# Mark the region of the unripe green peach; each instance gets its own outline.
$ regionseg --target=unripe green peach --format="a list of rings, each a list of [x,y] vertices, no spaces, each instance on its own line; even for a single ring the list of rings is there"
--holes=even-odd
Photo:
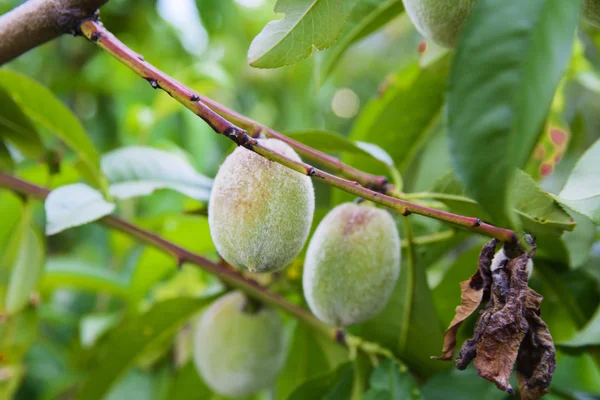
[[[304,264],[303,281],[304,295],[313,313],[322,321],[332,326],[341,327],[365,321],[379,313],[387,303],[396,283],[400,269],[400,241],[394,220],[387,211],[370,206],[346,203],[336,207],[326,215],[317,228],[309,244]]]
[[[242,292],[232,292],[220,298],[205,311],[195,329],[194,342],[194,360],[196,367],[207,385],[215,392],[223,396],[238,397],[248,396],[271,385],[282,368],[285,356],[284,345],[284,332],[282,322],[275,311],[265,308],[253,312],[245,311],[249,301]]]
[[[274,162],[270,161],[255,153],[239,146],[222,164],[215,179],[211,194],[208,213],[211,236],[220,255],[230,264],[239,268],[246,268],[252,272],[268,272],[277,270],[289,264],[300,252],[308,236],[314,212],[314,190],[310,178]],[[258,143],[299,162],[299,157],[292,148],[283,142],[275,139],[260,139]]]
[[[600,0],[586,0],[584,6],[583,14],[586,19],[591,23],[597,26],[600,26]]]
[[[405,9],[410,18],[417,29],[424,37],[446,47],[452,48],[456,46],[458,38],[465,22],[477,0],[404,0]]]

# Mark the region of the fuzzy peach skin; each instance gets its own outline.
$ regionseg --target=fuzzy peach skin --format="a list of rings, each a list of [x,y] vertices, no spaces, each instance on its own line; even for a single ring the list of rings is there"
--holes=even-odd
[[[403,0],[406,12],[419,32],[426,38],[448,48],[453,48],[457,45],[457,40],[462,30],[464,22],[470,14],[473,7],[478,0]]]
[[[211,235],[218,252],[227,262],[236,267],[248,269],[252,272],[270,272],[278,270],[290,263],[299,253],[307,240],[313,217],[315,204],[313,184],[310,178],[264,158],[242,147],[238,147],[222,164],[215,179],[210,198],[208,212]],[[290,146],[276,139],[259,139],[260,144],[281,153],[299,162],[300,158]]]
[[[242,397],[250,395],[273,384],[283,365],[285,357],[283,324],[274,310],[263,308],[254,312],[243,311],[248,298],[241,292],[231,292],[213,303],[203,314],[195,330],[194,337],[194,361],[197,369],[208,386],[215,392],[224,396],[235,397]]]
[[[399,276],[401,254],[399,237],[394,219],[387,211],[370,206],[346,203],[336,207],[322,220],[311,239],[305,259],[303,277],[303,286],[305,297],[313,313],[322,321],[332,326],[342,327],[362,322],[373,317],[381,311],[387,303]]]

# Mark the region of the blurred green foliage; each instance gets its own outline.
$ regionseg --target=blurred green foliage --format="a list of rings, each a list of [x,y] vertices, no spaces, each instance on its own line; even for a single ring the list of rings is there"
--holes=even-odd
[[[253,69],[247,62],[249,44],[274,16],[274,0],[112,0],[100,10],[103,25],[144,58],[181,82],[245,115],[368,172],[390,176],[412,200],[439,208],[485,218],[486,210],[465,195],[464,190],[454,178],[445,120],[447,80],[453,57],[431,44],[423,56],[417,50],[421,39],[397,0],[360,0],[336,45],[281,69]],[[45,230],[45,207],[0,188],[0,284],[8,291],[17,250],[35,259],[45,246],[42,274],[37,290],[22,289],[16,303],[21,311],[0,322],[0,398],[33,399],[163,399],[216,399],[191,364],[191,323],[210,297],[224,290],[216,278],[188,264],[177,270],[176,260],[121,233],[88,223],[46,238],[44,247],[34,237]],[[82,181],[105,190],[99,157],[125,146],[148,146],[181,156],[201,175],[213,177],[233,145],[227,138],[213,133],[205,123],[85,39],[65,36],[26,53],[0,71],[0,117],[17,123],[21,136],[2,125],[0,147],[0,166],[31,182],[53,188]],[[549,399],[585,399],[600,396],[600,232],[588,217],[561,208],[546,192],[558,196],[582,154],[600,137],[600,31],[581,22],[574,49],[537,146],[553,156],[550,171],[542,169],[548,158],[530,158],[517,197],[523,203],[514,205],[526,228],[537,232],[540,246],[530,285],[544,296],[542,311],[558,348],[558,364]],[[376,318],[350,330],[394,350],[406,367],[387,360],[375,368],[364,356],[349,360],[347,351],[287,317],[288,359],[276,387],[253,398],[337,398],[375,399],[419,398],[482,399],[507,397],[470,369],[455,372],[448,363],[428,359],[442,351],[442,334],[460,300],[459,284],[475,271],[482,237],[452,230],[445,240],[404,249],[401,279],[387,308]],[[208,230],[205,197],[191,196],[171,182],[148,196],[114,200],[119,215],[213,261],[219,260]],[[302,254],[270,288],[304,307],[301,285]],[[315,181],[317,204],[313,228],[335,204],[354,198]],[[411,215],[412,230],[416,238],[450,231],[446,224]],[[38,103],[15,101],[16,72],[49,89],[19,89]],[[552,143],[550,132],[556,126],[569,134],[563,148]],[[459,343],[470,336],[475,322],[471,317],[459,333]],[[0,1],[0,14],[7,12],[21,1]],[[24,266],[26,274],[35,273],[37,261]],[[404,220],[396,215],[400,233],[404,236]],[[578,224],[572,232],[562,232],[573,228],[566,211]],[[143,179],[140,172],[120,179]],[[55,97],[67,106],[52,105]],[[47,123],[62,117],[62,125]]]

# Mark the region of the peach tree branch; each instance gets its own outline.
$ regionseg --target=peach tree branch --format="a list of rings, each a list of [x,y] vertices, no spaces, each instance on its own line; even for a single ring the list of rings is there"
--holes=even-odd
[[[264,147],[244,130],[224,118],[205,104],[200,95],[147,62],[142,56],[136,53],[120,41],[99,22],[92,20],[86,20],[80,26],[83,35],[113,56],[150,83],[153,88],[163,90],[176,100],[196,114],[201,118],[216,132],[224,135],[236,143],[270,160],[283,165],[291,169],[357,196],[397,211],[404,216],[414,213],[442,221],[507,242],[516,240],[516,235],[513,231],[488,224],[477,218],[467,217],[427,207],[406,201],[375,191],[361,185],[360,181],[352,181],[341,178],[316,168],[306,163],[295,161],[277,152]],[[320,160],[324,159],[315,151],[311,151],[311,157]],[[272,137],[285,138],[282,134],[278,134]],[[211,101],[213,107],[217,104]],[[274,131],[270,130],[272,136]]]
[[[85,19],[94,18],[99,7],[105,4],[109,0],[29,0],[7,13],[0,16],[0,65],[13,59],[33,48],[66,33],[75,34],[81,21]]]

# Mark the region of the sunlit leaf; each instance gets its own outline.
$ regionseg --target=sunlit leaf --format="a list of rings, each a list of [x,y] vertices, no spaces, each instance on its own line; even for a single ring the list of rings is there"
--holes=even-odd
[[[600,140],[598,140],[582,156],[573,170],[565,186],[558,196],[558,200],[562,203],[576,211],[590,218],[596,225],[600,225]]]
[[[113,212],[115,208],[115,204],[106,201],[100,192],[82,183],[78,183],[69,185],[62,186],[52,191],[45,200],[46,220],[46,235],[52,235],[72,227],[83,225],[96,220]]]
[[[501,0],[480,0],[474,7],[471,17],[467,20],[454,60],[449,82],[447,118],[451,152],[458,176],[465,185],[467,192],[500,224],[518,224],[512,210],[513,200],[510,185],[517,169],[524,166],[539,136],[557,85],[569,58],[581,5],[578,1],[548,0],[523,1],[507,3]]]
[[[143,314],[127,321],[110,332],[106,339],[96,351],[94,366],[89,372],[78,393],[78,398],[87,400],[102,399],[117,380],[132,366],[135,361],[144,351],[155,343],[164,341],[173,335],[180,326],[203,307],[208,304],[212,297],[200,298],[182,298],[168,300],[157,304]]]
[[[170,152],[143,146],[132,146],[113,151],[103,156],[101,162],[102,169],[110,183],[110,194],[117,198],[122,199],[152,194],[155,190],[167,188],[172,189],[198,200],[208,200],[213,180],[198,173],[184,158]]]
[[[253,39],[248,52],[248,59],[251,66],[259,68],[275,68],[295,63],[309,56],[312,52],[314,47],[320,51],[331,46],[339,36],[356,0],[278,0],[275,6],[274,12],[285,14],[284,18],[280,20],[269,22],[261,32]]]
[[[4,89],[29,117],[50,130],[76,152],[82,163],[84,175],[91,177],[95,186],[102,189],[106,188],[106,182],[100,170],[99,157],[93,145],[87,136],[80,122],[71,111],[56,98],[48,89],[31,79],[19,73],[5,69],[0,69],[0,88]]]

